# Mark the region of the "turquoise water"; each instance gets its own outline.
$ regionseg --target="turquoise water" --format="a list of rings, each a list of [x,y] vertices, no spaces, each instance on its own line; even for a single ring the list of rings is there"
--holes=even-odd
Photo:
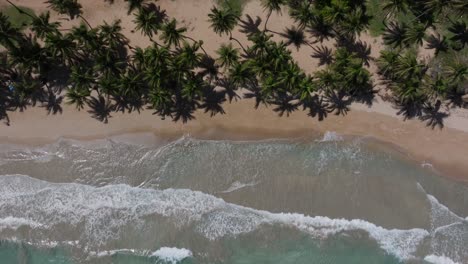
[[[327,134],[324,139],[245,141],[201,140],[188,137],[158,145],[139,145],[112,139],[87,143],[64,140],[37,149],[2,145],[0,154],[0,263],[264,263],[429,263],[437,258],[468,264],[468,188],[439,176],[432,168],[407,161],[404,156],[391,148],[365,138],[343,138],[334,134]]]

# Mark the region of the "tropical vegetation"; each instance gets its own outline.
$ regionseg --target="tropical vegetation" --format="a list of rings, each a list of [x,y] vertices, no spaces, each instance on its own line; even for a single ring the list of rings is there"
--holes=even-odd
[[[35,15],[8,1],[15,10],[29,18],[25,28],[12,24],[9,15],[0,12],[0,118],[9,124],[8,113],[36,106],[44,107],[49,114],[61,113],[63,102],[75,106],[77,110],[87,110],[92,117],[107,123],[113,112],[129,113],[149,110],[164,119],[186,122],[194,118],[194,112],[200,109],[212,116],[225,113],[222,104],[243,98],[253,98],[256,108],[262,105],[271,106],[281,117],[299,109],[307,111],[310,116],[323,120],[328,114],[345,115],[353,101],[371,105],[377,92],[376,85],[384,85],[389,99],[406,118],[419,118],[432,127],[443,125],[443,118],[447,116],[442,107],[463,107],[468,81],[468,51],[467,4],[463,0],[384,0],[380,10],[384,15],[374,14],[366,0],[261,0],[266,20],[261,27],[261,20],[254,21],[249,15],[242,15],[241,10],[245,1],[219,1],[218,5],[212,7],[207,17],[213,31],[226,39],[213,55],[206,52],[203,41],[191,38],[185,25],[168,15],[154,0],[125,0],[135,26],[134,31],[139,32],[151,41],[151,45],[144,47],[133,46],[124,34],[121,20],[109,21],[93,26],[83,16],[83,10],[78,0],[47,0],[50,9],[70,19],[80,19],[82,23],[69,29],[63,29],[60,20],[52,20],[49,12]],[[370,46],[359,38],[376,20],[380,18],[383,42],[387,46],[375,60],[378,68],[377,76],[372,76],[369,67],[374,60],[370,55]],[[300,50],[304,45],[313,49],[312,57],[319,60],[319,68],[311,74],[306,73],[293,58],[292,50]],[[273,15],[288,13],[294,22],[282,32],[275,32],[268,27]],[[417,55],[420,49],[433,49],[435,54],[432,60],[424,61]],[[244,33],[249,42],[241,42],[234,35],[235,30]],[[335,43],[333,49],[323,43],[331,40]]]

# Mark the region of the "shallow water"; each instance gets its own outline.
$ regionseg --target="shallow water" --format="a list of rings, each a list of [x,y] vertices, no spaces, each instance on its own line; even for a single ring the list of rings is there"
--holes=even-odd
[[[329,133],[321,140],[284,140],[240,141],[202,140],[186,137],[160,145],[140,145],[111,140],[105,140],[84,144],[69,140],[62,140],[47,146],[29,149],[0,144],[0,263],[43,263],[47,260],[57,263],[428,263],[442,260],[468,264],[468,188],[439,176],[430,168],[409,162],[401,154],[389,147],[365,138],[345,138]]]

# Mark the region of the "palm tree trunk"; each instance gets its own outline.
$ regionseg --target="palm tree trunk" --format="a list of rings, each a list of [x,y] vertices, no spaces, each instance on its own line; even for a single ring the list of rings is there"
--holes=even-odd
[[[208,54],[204,48],[203,49],[203,44],[200,43],[194,39],[188,36],[184,35],[183,36],[183,37],[188,39],[194,42],[195,43],[199,43],[200,46],[200,47],[205,54],[206,55],[208,56]]]
[[[266,21],[265,20],[264,30],[263,30],[264,32],[267,31],[267,25],[271,16],[273,10],[269,10],[269,13],[268,13]]]
[[[93,28],[90,24],[82,15],[78,15],[88,26],[90,29],[94,29]]]
[[[248,51],[247,51],[239,40],[233,37],[232,36],[232,32],[230,32],[230,39],[229,39],[230,41],[233,40],[237,42],[244,52],[248,55]]]

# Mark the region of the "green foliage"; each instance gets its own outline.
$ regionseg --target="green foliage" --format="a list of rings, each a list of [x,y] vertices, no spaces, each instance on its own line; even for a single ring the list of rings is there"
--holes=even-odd
[[[239,17],[242,15],[244,7],[249,0],[216,0],[216,5],[217,3],[218,7],[224,10],[230,9],[235,15]]]
[[[20,13],[16,8],[12,6],[8,6],[0,10],[1,13],[7,17],[8,17],[8,21],[12,24],[13,27],[18,28],[22,28],[26,27],[31,24],[32,20],[33,19],[29,16],[25,14]],[[33,16],[35,16],[34,11],[30,8],[18,6],[24,12],[29,14]]]

